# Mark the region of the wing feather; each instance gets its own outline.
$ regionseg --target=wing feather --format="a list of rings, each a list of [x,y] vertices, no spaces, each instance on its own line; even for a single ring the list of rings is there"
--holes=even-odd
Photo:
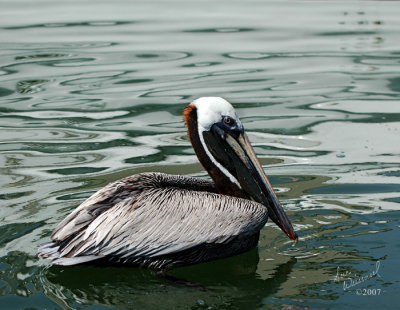
[[[211,244],[223,244],[228,242],[236,236],[251,236],[258,232],[267,222],[267,209],[262,205],[252,201],[218,194],[206,191],[181,188],[174,186],[142,186],[140,190],[131,184],[119,187],[118,191],[114,186],[108,186],[88,199],[61,223],[52,236],[52,241],[60,245],[58,263],[64,264],[63,258],[82,257],[80,261],[91,260],[95,257],[133,258],[138,257],[153,258],[183,251],[200,245]],[[132,193],[112,199],[104,197],[104,193],[128,193]],[[102,212],[95,215],[92,211],[100,208]],[[189,182],[194,182],[192,178],[188,178]],[[63,244],[69,238],[67,245]],[[66,227],[72,230],[67,232]]]

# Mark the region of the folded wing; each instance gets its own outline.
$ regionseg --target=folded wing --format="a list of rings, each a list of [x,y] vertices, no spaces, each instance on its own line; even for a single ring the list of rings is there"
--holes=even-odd
[[[55,264],[70,265],[105,258],[119,263],[149,261],[202,246],[226,244],[238,236],[245,238],[258,232],[267,222],[267,208],[253,201],[213,193],[214,189],[211,183],[198,179],[160,174],[146,174],[146,182],[136,176],[118,181],[107,186],[88,199],[62,222],[58,226],[51,237],[51,242],[43,245],[39,251],[42,257],[52,259]],[[178,182],[171,178],[179,178]],[[177,184],[186,184],[178,187]]]

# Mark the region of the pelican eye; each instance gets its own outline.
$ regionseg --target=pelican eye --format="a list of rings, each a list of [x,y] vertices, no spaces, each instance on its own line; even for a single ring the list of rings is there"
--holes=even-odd
[[[235,120],[232,118],[228,116],[224,116],[223,118],[223,122],[227,125],[229,126],[233,126],[235,124]]]

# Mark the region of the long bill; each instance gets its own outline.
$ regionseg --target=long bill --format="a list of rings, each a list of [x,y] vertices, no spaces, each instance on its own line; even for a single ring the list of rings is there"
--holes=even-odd
[[[219,152],[212,152],[218,161],[223,165],[236,177],[242,188],[253,200],[262,204],[268,208],[268,215],[287,235],[290,238],[297,241],[298,237],[294,230],[290,221],[282,207],[280,202],[269,181],[244,131],[238,132],[228,132],[217,126],[213,126],[208,137],[205,137],[210,146],[218,144]],[[221,153],[222,147],[224,151]]]

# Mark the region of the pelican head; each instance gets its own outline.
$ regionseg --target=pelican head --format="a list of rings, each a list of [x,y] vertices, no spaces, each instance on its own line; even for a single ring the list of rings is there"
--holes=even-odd
[[[297,240],[297,236],[274,191],[249,141],[242,124],[236,112],[230,103],[221,97],[202,97],[194,101],[185,108],[183,115],[191,142],[200,161],[213,179],[219,191],[223,194],[233,195],[253,200],[264,205],[268,210],[268,216],[292,239]]]

